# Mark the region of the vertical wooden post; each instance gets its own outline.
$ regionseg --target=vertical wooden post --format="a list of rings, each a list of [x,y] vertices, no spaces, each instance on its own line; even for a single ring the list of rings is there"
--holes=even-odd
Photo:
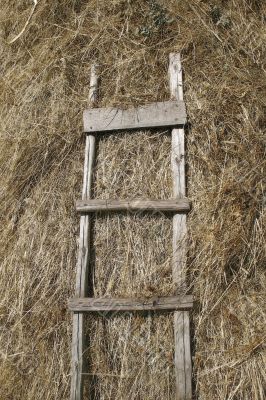
[[[71,367],[72,371],[71,390],[71,400],[83,400],[83,355],[85,347],[84,342],[84,315],[81,313],[74,313],[73,318],[72,349],[72,363]],[[88,283],[90,240],[90,215],[85,215],[80,217],[80,235],[76,279],[76,286],[75,293],[76,297],[84,297],[87,295]],[[93,164],[95,156],[95,137],[91,135],[87,135],[85,149],[84,171],[82,195],[82,199],[87,199],[91,198]],[[96,65],[92,65],[91,72],[89,98],[90,107],[91,106],[95,105],[97,100],[98,78]]]
[[[191,362],[190,339],[189,312],[185,311],[175,311],[174,316],[175,357],[176,379],[176,400],[191,400],[192,396],[192,371]],[[187,247],[186,242],[187,229],[186,222],[186,214],[176,214],[173,218],[173,278],[178,293],[184,293],[186,286],[185,271]],[[185,137],[183,128],[179,129],[172,129],[172,148],[171,159],[173,182],[173,196],[177,198],[186,196],[185,167]],[[169,57],[169,73],[170,91],[171,99],[179,100],[183,100],[183,87],[180,54],[171,53]]]

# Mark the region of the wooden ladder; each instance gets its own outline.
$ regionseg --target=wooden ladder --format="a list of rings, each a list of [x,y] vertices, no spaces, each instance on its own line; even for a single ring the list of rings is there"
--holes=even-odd
[[[77,211],[81,213],[80,224],[80,236],[77,269],[75,298],[69,300],[69,307],[73,312],[72,363],[71,400],[83,400],[83,354],[85,349],[84,334],[84,312],[106,312],[156,310],[174,310],[175,371],[176,375],[176,400],[192,400],[192,377],[190,343],[189,310],[193,305],[193,299],[191,295],[184,295],[186,288],[185,270],[187,249],[186,244],[186,214],[190,208],[190,203],[186,197],[185,166],[184,127],[186,121],[186,112],[183,100],[183,90],[180,54],[171,53],[169,57],[169,65],[170,101],[155,103],[140,107],[123,110],[115,108],[91,108],[84,111],[84,129],[86,137],[83,189],[81,200],[77,202]],[[121,210],[152,210],[152,212],[173,212],[173,260],[172,269],[176,292],[173,296],[163,297],[128,299],[92,298],[87,298],[90,251],[90,213],[99,211],[104,212],[120,211]],[[146,199],[124,200],[103,200],[91,199],[93,165],[95,157],[95,136],[90,133],[99,134],[108,131],[156,127],[163,126],[172,127],[172,139],[171,162],[173,181],[173,198],[168,200],[150,200]],[[95,106],[97,99],[98,80],[97,65],[92,65],[89,97],[90,107]]]

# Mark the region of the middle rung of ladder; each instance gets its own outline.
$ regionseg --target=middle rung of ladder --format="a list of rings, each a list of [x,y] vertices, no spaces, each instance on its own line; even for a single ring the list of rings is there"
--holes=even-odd
[[[81,200],[77,201],[76,208],[77,212],[83,213],[103,211],[142,211],[165,212],[188,212],[190,209],[190,201],[186,198],[181,198],[177,199],[157,200],[145,200],[141,199],[127,200],[118,200],[108,199],[104,200],[100,199],[89,199]]]
[[[70,299],[68,305],[70,310],[76,312],[110,312],[145,311],[158,311],[169,310],[167,311],[187,310],[193,307],[193,295],[180,295],[178,296],[158,297],[133,299],[131,298],[76,298]]]

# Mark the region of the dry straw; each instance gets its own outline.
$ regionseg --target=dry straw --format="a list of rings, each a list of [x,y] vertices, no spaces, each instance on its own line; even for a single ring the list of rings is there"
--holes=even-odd
[[[216,1],[143,1],[139,0],[39,1],[25,30],[13,44],[8,43],[23,30],[32,9],[31,1],[2,0],[1,5],[0,155],[1,175],[1,203],[0,398],[4,400],[69,399],[70,369],[71,318],[66,308],[66,300],[74,294],[78,224],[74,204],[81,192],[83,160],[82,111],[87,103],[90,65],[95,61],[101,64],[100,106],[138,104],[170,98],[167,77],[168,53],[181,50],[184,70],[185,95],[190,125],[187,133],[188,193],[194,204],[189,217],[188,283],[196,298],[192,330],[195,392],[199,400],[263,400],[265,380],[265,276],[263,186],[264,151],[265,57],[265,2],[252,0]],[[105,319],[88,317],[88,339],[86,387],[87,398],[106,400],[170,400],[174,399],[173,332],[171,315],[130,316]],[[173,291],[171,279],[171,220],[166,216],[113,214],[109,216],[98,215],[94,221],[93,254],[95,295],[138,295],[169,294]],[[105,198],[116,196],[166,198],[171,195],[169,132],[142,132],[104,136],[98,143],[98,159],[95,172],[94,196]]]

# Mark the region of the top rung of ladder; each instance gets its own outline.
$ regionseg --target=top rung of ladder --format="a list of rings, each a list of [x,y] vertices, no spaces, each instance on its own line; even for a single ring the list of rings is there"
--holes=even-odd
[[[84,125],[84,131],[88,133],[97,132],[101,132],[117,130],[135,129],[146,128],[185,125],[187,121],[185,105],[183,101],[179,100],[169,101],[152,103],[150,104],[137,107],[131,107],[127,109],[115,108],[116,107],[102,108],[93,108],[85,110],[83,115]]]

